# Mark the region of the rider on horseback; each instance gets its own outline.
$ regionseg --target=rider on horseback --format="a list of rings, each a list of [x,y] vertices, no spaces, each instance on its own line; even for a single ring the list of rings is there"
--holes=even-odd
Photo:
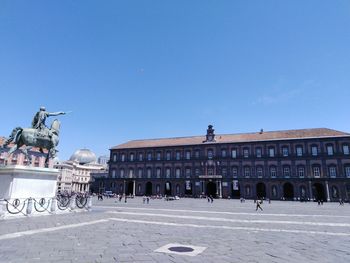
[[[44,131],[48,129],[45,124],[46,118],[50,116],[64,115],[66,113],[64,112],[58,112],[50,113],[46,111],[45,107],[40,107],[40,111],[37,112],[33,119],[32,124],[32,128],[37,129],[40,131]]]
[[[47,117],[52,116],[63,115],[67,113],[63,112],[56,112],[50,113],[46,111],[45,107],[41,106],[40,109],[35,115],[32,122],[32,128],[36,129],[39,133],[43,133],[43,135],[47,134],[50,138],[52,137],[52,133],[50,131],[48,127],[46,127],[45,122]],[[16,132],[12,132],[8,139],[6,140],[2,146],[2,148],[5,148],[12,141],[13,141],[16,134]],[[22,128],[18,127],[13,131],[20,129]],[[42,150],[40,147],[40,151],[42,152]]]

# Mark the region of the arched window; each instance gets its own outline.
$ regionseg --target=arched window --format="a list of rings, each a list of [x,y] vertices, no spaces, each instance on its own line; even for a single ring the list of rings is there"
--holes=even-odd
[[[134,170],[135,169],[131,168],[129,170],[129,178],[133,178],[134,174]]]
[[[142,178],[142,174],[143,174],[142,168],[139,168],[138,171],[138,178]]]
[[[237,166],[233,166],[232,169],[232,176],[233,178],[237,178],[238,176],[238,167]]]
[[[249,148],[245,147],[243,150],[243,154],[244,158],[248,158],[249,156]]]
[[[318,154],[318,146],[316,145],[312,145],[311,148],[311,152],[312,156],[317,156]]]
[[[263,167],[261,166],[257,166],[256,171],[257,176],[258,178],[262,178],[263,176]]]
[[[151,168],[147,168],[147,178],[151,178],[152,173],[152,169]]]
[[[276,178],[277,176],[277,171],[276,166],[270,166],[269,171],[270,169],[270,177],[272,178]]]
[[[298,174],[299,179],[300,178],[304,178],[305,176],[305,167],[303,166],[298,166],[297,170]]]
[[[250,177],[250,172],[251,170],[249,166],[245,166],[244,169],[244,175],[246,178]]]
[[[159,178],[161,177],[161,168],[158,167],[156,170],[156,177]]]
[[[170,178],[171,176],[171,169],[170,168],[166,168],[166,178]]]
[[[176,168],[175,173],[176,178],[180,178],[181,176],[181,169],[180,168]]]
[[[166,153],[166,160],[171,160],[171,153],[172,152],[168,151]]]
[[[282,149],[282,153],[283,157],[287,157],[289,154],[289,147],[287,146],[283,146]]]
[[[291,171],[290,170],[290,166],[289,165],[285,165],[284,167],[283,165],[283,174],[284,178],[290,178]]]
[[[186,168],[185,170],[185,174],[186,178],[192,177],[191,176],[191,168]]]
[[[120,178],[124,178],[124,169],[120,169]]]
[[[331,178],[336,178],[337,176],[337,170],[335,165],[332,165],[328,167],[328,171],[330,179]]]
[[[181,152],[180,151],[176,151],[176,160],[180,160],[181,158]]]
[[[319,165],[315,165],[312,167],[313,171],[313,177],[316,178],[320,178],[321,176],[321,170]]]
[[[334,153],[334,149],[332,144],[328,144],[326,145],[327,155],[332,156]]]
[[[116,170],[114,168],[112,171],[112,178],[115,178],[116,176]]]
[[[226,159],[227,153],[226,149],[222,149],[221,151],[221,155],[224,159],[225,157]]]
[[[237,158],[237,149],[232,149],[231,152],[231,156],[233,159]]]
[[[345,172],[345,176],[348,178],[350,178],[350,165],[346,165],[344,168]]]

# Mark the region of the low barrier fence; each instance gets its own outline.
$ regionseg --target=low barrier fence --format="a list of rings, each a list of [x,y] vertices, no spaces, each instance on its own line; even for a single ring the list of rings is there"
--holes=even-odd
[[[31,198],[0,199],[0,216],[7,215],[19,215],[28,216],[32,214],[44,213],[49,214],[54,214],[59,213],[65,211],[90,210],[92,206],[92,197],[87,195],[82,194],[72,195],[73,196],[58,195],[54,197]]]

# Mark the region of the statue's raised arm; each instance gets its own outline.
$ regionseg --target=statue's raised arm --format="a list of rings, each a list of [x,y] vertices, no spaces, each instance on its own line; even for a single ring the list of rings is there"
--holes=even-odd
[[[47,116],[49,116],[47,117],[52,116],[65,115],[66,113],[67,112],[60,111],[59,112],[55,112],[51,113],[47,112]]]

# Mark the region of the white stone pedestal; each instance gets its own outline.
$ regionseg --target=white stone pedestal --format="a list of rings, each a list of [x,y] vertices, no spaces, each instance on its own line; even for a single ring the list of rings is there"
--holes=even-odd
[[[56,192],[57,183],[57,179],[59,172],[57,169],[44,168],[23,166],[16,165],[14,166],[8,166],[0,167],[0,199],[12,199],[35,198],[51,198],[55,196]]]
[[[0,217],[17,216],[26,216],[34,214],[49,214],[54,199],[55,199],[57,183],[57,179],[59,172],[57,169],[22,166],[16,165],[14,166],[8,166],[0,167]]]
[[[57,178],[59,174],[59,170],[55,169],[23,166],[5,166],[0,168],[0,219],[15,216],[22,216],[43,215],[63,213],[89,211],[91,210],[91,197],[85,196],[62,196],[56,197]]]

